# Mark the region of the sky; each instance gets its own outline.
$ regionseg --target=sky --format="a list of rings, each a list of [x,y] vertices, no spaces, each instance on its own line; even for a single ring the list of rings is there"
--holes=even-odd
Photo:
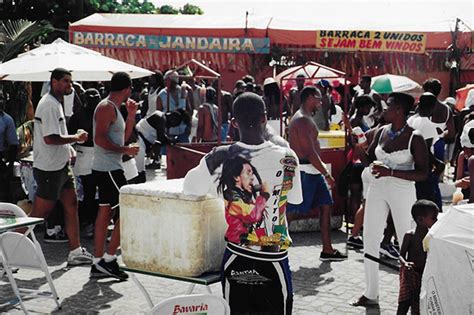
[[[249,17],[275,17],[288,23],[297,22],[305,24],[308,29],[325,26],[332,27],[340,27],[346,24],[361,28],[365,25],[371,25],[381,23],[391,29],[396,29],[398,25],[405,25],[409,28],[416,27],[418,31],[427,30],[445,30],[453,25],[457,16],[471,28],[474,28],[474,1],[470,0],[355,0],[351,1],[333,0],[256,0],[222,1],[202,0],[151,0],[156,5],[170,4],[176,7],[181,7],[187,3],[195,4],[204,10],[206,16],[241,16],[245,20],[245,14],[249,11]]]

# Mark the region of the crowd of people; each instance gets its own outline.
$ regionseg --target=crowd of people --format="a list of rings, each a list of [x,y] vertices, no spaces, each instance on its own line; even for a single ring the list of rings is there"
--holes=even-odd
[[[250,74],[237,81],[232,92],[219,90],[217,81],[200,81],[181,76],[176,71],[156,72],[145,85],[142,81],[133,82],[127,73],[116,72],[105,89],[96,84],[73,84],[73,75],[66,69],[58,68],[52,71],[49,87],[37,105],[34,118],[33,172],[36,185],[31,216],[48,219],[45,241],[69,243],[68,265],[91,264],[90,278],[112,277],[125,281],[129,276],[119,269],[116,256],[120,241],[119,192],[122,185],[146,182],[146,168],[161,168],[161,155],[166,153],[166,145],[191,142],[234,142],[216,148],[204,157],[198,166],[187,174],[184,184],[184,193],[200,195],[212,192],[225,200],[225,216],[228,226],[225,236],[227,244],[222,267],[223,292],[234,313],[291,314],[293,297],[287,249],[292,244],[287,225],[294,216],[315,209],[319,209],[322,246],[320,261],[340,261],[348,257],[332,246],[330,221],[333,202],[332,190],[337,184],[339,192],[349,199],[346,220],[354,225],[346,244],[365,250],[366,291],[351,305],[362,306],[377,304],[379,296],[378,263],[381,254],[401,261],[399,313],[416,312],[426,254],[421,250],[421,241],[443,208],[439,186],[447,163],[456,165],[455,184],[470,202],[474,201],[474,188],[470,180],[474,175],[474,90],[469,92],[464,110],[458,112],[451,100],[440,101],[441,82],[429,78],[423,85],[424,93],[417,99],[406,93],[379,94],[371,89],[371,76],[363,75],[358,85],[348,96],[340,86],[325,80],[314,83],[303,75],[297,75],[295,87],[283,94],[273,78],[267,78],[261,87]],[[348,177],[346,185],[339,185],[343,181],[333,177],[321,154],[319,130],[348,128],[352,134],[345,172]],[[14,175],[13,167],[19,144],[13,120],[2,108],[5,97],[0,94],[0,165],[3,183],[8,183]],[[287,124],[283,139],[266,122],[283,118]],[[95,239],[93,255],[80,244],[80,230]],[[347,116],[342,110],[344,99],[349,103]],[[80,202],[76,192],[78,183],[82,188]],[[115,226],[107,243],[109,224]]]

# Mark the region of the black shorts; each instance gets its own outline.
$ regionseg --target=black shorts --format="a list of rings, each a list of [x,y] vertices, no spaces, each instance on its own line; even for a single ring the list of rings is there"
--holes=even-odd
[[[349,184],[352,185],[359,185],[362,187],[363,184],[362,179],[362,173],[364,169],[365,168],[363,164],[359,163],[354,163],[352,166],[350,176],[350,180]]]
[[[75,189],[75,181],[73,173],[71,167],[67,163],[62,169],[55,171],[46,171],[35,168],[33,168],[33,176],[37,184],[36,195],[44,199],[52,201],[56,201],[60,199],[63,189]]]
[[[291,272],[289,266],[287,253],[259,252],[250,250],[228,243],[227,247],[225,251],[221,271],[223,295],[230,306],[232,314],[287,315],[292,315],[293,296],[291,276]]]
[[[105,172],[93,170],[92,173],[94,177],[95,182],[98,189],[99,199],[99,206],[109,206],[113,209],[119,206],[119,191],[121,187],[127,184],[127,182],[123,170],[116,170]]]

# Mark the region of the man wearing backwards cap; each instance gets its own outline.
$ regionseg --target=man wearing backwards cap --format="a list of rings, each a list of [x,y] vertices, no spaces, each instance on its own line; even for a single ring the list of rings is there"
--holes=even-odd
[[[186,103],[187,93],[186,86],[184,82],[180,89],[178,89],[178,73],[173,70],[168,70],[164,76],[166,87],[159,92],[157,102],[157,110],[167,113],[168,112],[172,112],[180,108],[186,111],[187,109]],[[186,143],[189,142],[190,126],[183,122],[179,126],[170,128],[168,130],[168,135],[172,137],[176,137],[178,142],[182,142]]]
[[[126,280],[129,275],[119,270],[115,254],[120,244],[120,223],[117,219],[108,249],[104,255],[104,252],[108,224],[113,216],[113,210],[118,210],[119,202],[119,188],[127,183],[123,170],[122,155],[136,156],[140,147],[125,144],[129,139],[134,129],[136,112],[138,106],[136,102],[130,99],[132,84],[130,76],[123,72],[117,72],[112,76],[109,96],[100,102],[95,110],[93,123],[94,137],[94,157],[92,168],[99,195],[99,210],[96,221],[94,239],[94,263],[91,268],[90,278],[97,278],[110,276],[120,280]],[[119,110],[122,102],[126,102],[127,120],[124,120]]]

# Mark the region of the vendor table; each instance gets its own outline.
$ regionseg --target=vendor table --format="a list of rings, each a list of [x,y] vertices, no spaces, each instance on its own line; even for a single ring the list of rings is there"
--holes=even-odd
[[[191,294],[197,284],[206,286],[207,291],[211,293],[209,285],[216,283],[220,281],[220,272],[213,272],[205,273],[201,275],[196,277],[192,277],[178,276],[162,273],[156,272],[151,272],[133,268],[130,268],[122,265],[120,268],[123,271],[129,272],[132,280],[135,283],[142,293],[147,301],[148,304],[152,309],[155,305],[150,296],[145,288],[140,281],[136,278],[135,273],[143,274],[145,275],[170,279],[178,281],[182,281],[190,283],[187,292],[184,294]]]

